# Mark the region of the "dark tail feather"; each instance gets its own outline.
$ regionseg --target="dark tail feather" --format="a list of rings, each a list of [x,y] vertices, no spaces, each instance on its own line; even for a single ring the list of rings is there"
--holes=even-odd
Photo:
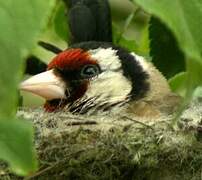
[[[110,8],[108,0],[63,0],[68,9],[68,22],[71,35],[69,44],[71,45],[71,44],[89,41],[97,41],[112,42],[112,34],[111,15]]]

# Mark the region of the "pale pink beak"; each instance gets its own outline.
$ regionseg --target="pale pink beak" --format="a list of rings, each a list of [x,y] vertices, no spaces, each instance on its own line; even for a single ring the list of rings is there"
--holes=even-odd
[[[64,81],[60,78],[54,74],[53,70],[49,70],[49,71],[44,72],[36,75],[24,81],[20,84],[20,90],[31,92],[44,98],[47,100],[58,99],[65,99],[66,97],[65,93],[66,85]]]

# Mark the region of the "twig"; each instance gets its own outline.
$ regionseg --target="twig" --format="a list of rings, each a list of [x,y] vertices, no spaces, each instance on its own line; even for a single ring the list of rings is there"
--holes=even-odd
[[[154,128],[144,123],[133,119],[126,116],[124,116],[122,117],[128,120],[132,121],[138,124],[140,124],[153,130],[154,130]]]
[[[71,126],[84,125],[94,125],[98,123],[95,121],[81,121],[79,122],[70,122],[66,123],[67,126]]]

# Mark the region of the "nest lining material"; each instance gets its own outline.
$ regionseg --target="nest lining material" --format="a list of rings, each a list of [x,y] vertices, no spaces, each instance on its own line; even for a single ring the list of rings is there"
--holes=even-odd
[[[73,115],[67,112],[53,113],[44,113],[42,109],[22,109],[18,111],[18,116],[31,120],[35,128],[35,143],[40,165],[40,169],[35,173],[24,179],[48,180],[53,179],[79,179],[83,180],[112,179],[130,179],[139,180],[146,179],[150,180],[162,179],[168,180],[172,179],[195,180],[202,180],[202,102],[198,101],[191,104],[189,108],[183,113],[180,119],[179,124],[180,129],[174,130],[171,125],[171,117],[165,117],[159,120],[144,121],[144,123],[138,118],[132,119],[124,117],[118,117],[113,115],[93,116],[85,116]],[[18,177],[10,173],[6,166],[3,162],[0,166],[1,172],[0,179],[4,180],[23,179],[22,177]]]

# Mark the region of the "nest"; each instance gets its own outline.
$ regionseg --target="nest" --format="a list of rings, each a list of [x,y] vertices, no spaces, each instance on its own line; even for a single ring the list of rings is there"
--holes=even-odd
[[[178,123],[179,128],[174,130],[171,124],[172,117],[165,117],[157,121],[154,119],[144,123],[138,119],[132,119],[125,116],[118,117],[114,115],[92,116],[85,116],[73,115],[66,112],[54,113],[44,113],[42,109],[22,109],[18,111],[18,115],[28,119],[34,123],[35,131],[35,143],[39,161],[39,169],[36,173],[24,179],[50,180],[51,179],[97,180],[114,179],[150,180],[155,179],[168,180],[172,179],[181,180],[200,180],[202,176],[202,103],[198,101],[191,104],[189,108],[183,113]],[[0,164],[3,173],[1,173],[0,179],[7,180],[23,179],[22,177],[18,177],[10,173],[5,164]]]

